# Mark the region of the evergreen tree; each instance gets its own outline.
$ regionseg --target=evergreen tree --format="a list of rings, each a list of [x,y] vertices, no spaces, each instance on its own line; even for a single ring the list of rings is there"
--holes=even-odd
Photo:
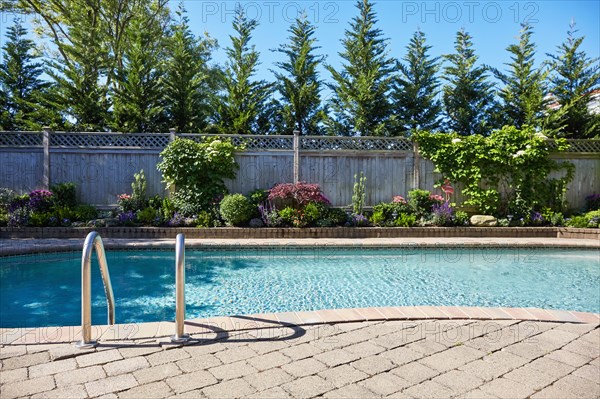
[[[455,43],[455,53],[443,57],[450,63],[444,69],[442,78],[448,83],[443,87],[443,99],[444,109],[447,119],[446,128],[462,135],[482,134],[486,135],[490,133],[493,126],[491,120],[490,114],[494,105],[493,86],[488,80],[487,69],[482,66],[476,66],[477,58],[472,47],[471,36],[463,29],[457,32]]]
[[[426,38],[424,33],[419,30],[414,33],[407,48],[407,53],[403,59],[405,63],[396,63],[399,74],[394,85],[392,94],[394,115],[402,133],[417,130],[434,130],[440,127],[441,104],[437,99],[440,83],[436,75],[439,69],[439,57],[431,58],[428,53],[432,46],[426,45]]]
[[[167,49],[168,55],[163,82],[166,112],[171,126],[176,128],[180,132],[202,132],[208,127],[208,118],[211,112],[209,101],[210,81],[211,72],[208,66],[212,51],[216,46],[216,41],[207,35],[203,38],[196,38],[190,29],[186,12],[181,2],[177,13],[179,20],[173,28],[173,34],[169,40]]]
[[[162,74],[161,61],[164,56],[163,47],[166,43],[166,39],[163,35],[165,30],[163,26],[166,21],[168,14],[159,19],[154,17],[154,10],[142,7],[129,25],[129,29],[125,37],[127,41],[124,53],[123,65],[118,70],[116,76],[116,86],[113,92],[113,130],[127,132],[152,132],[165,131],[168,127],[165,118],[160,78]]]
[[[329,130],[335,134],[371,136],[385,136],[391,134],[391,107],[388,97],[393,79],[392,72],[395,61],[388,57],[387,46],[381,30],[375,27],[377,21],[372,3],[368,0],[358,0],[356,5],[360,14],[352,20],[350,28],[345,31],[345,37],[342,41],[344,51],[339,54],[344,60],[341,73],[331,66],[326,66],[335,81],[329,86],[333,92],[333,98],[331,102],[332,109],[335,114],[335,119],[329,121]]]
[[[326,57],[314,55],[314,51],[321,47],[315,46],[316,39],[313,37],[316,29],[308,20],[304,14],[301,18],[297,18],[295,22],[289,29],[289,44],[281,45],[276,51],[285,55],[286,61],[275,63],[283,72],[274,72],[277,82],[276,86],[282,97],[283,104],[282,111],[285,124],[284,132],[291,134],[293,130],[298,129],[303,135],[316,135],[321,133],[320,123],[324,118],[324,112],[321,107],[320,91],[322,82],[319,78],[318,66]]]
[[[225,49],[228,58],[226,69],[222,75],[222,83],[224,90],[224,95],[218,99],[217,109],[219,129],[224,133],[238,134],[261,133],[269,133],[271,129],[268,125],[258,123],[259,119],[265,120],[260,116],[272,93],[272,85],[264,81],[253,81],[252,78],[259,64],[259,53],[255,50],[255,46],[250,44],[252,32],[257,26],[257,21],[248,19],[240,5],[236,10],[233,26],[236,36],[230,36],[232,46]]]
[[[543,68],[535,68],[535,44],[531,41],[532,27],[527,24],[522,24],[518,44],[513,44],[507,47],[507,51],[511,54],[511,62],[506,64],[509,68],[508,73],[503,73],[492,67],[493,74],[505,85],[498,94],[502,101],[501,109],[505,124],[513,125],[520,129],[523,125],[540,126],[545,108],[546,103],[544,99],[547,73]]]
[[[100,0],[92,0],[84,3],[73,2],[70,15],[71,19],[68,34],[68,40],[61,40],[59,50],[64,55],[63,59],[56,57],[50,62],[51,69],[47,72],[55,80],[57,101],[63,110],[72,120],[71,129],[78,131],[105,131],[108,127],[110,102],[107,85],[105,81],[108,69],[108,59],[109,53],[102,33]]]
[[[38,57],[34,55],[35,46],[33,41],[27,38],[27,31],[17,16],[7,31],[7,41],[3,47],[3,62],[0,66],[0,79],[1,97],[0,126],[6,130],[40,130],[45,121],[40,119],[40,107],[44,105],[44,92],[49,87],[48,83],[41,80],[40,76],[43,72],[42,63],[37,61]]]
[[[567,40],[557,47],[557,54],[546,54],[551,58],[550,65],[553,72],[550,78],[550,91],[556,98],[561,108],[556,111],[548,111],[560,117],[553,118],[552,128],[561,131],[561,135],[570,138],[591,138],[600,134],[600,115],[592,114],[587,107],[590,100],[590,93],[597,89],[600,82],[600,67],[598,58],[590,59],[583,50],[579,49],[585,37],[576,37],[575,23],[571,22],[568,33]]]

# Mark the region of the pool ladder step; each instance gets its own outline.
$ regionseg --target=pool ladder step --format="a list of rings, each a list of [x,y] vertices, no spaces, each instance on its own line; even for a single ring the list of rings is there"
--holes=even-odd
[[[76,343],[76,347],[83,349],[94,348],[98,343],[91,339],[91,264],[92,253],[95,248],[99,265],[104,287],[108,310],[108,325],[115,325],[115,307],[114,296],[104,247],[102,239],[98,232],[95,231],[88,234],[85,240],[82,252],[82,272],[81,291],[82,295],[81,300],[82,306],[81,310],[82,324],[82,340]],[[175,324],[176,328],[175,334],[171,338],[172,342],[179,343],[188,341],[190,338],[184,331],[185,309],[185,238],[184,234],[178,234],[176,238],[176,312]]]

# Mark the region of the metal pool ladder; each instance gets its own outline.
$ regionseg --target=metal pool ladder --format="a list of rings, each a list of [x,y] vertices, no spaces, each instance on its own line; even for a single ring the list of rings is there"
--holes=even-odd
[[[102,240],[98,232],[95,231],[88,234],[84,243],[82,254],[82,287],[81,291],[82,295],[82,306],[81,310],[82,322],[82,340],[75,345],[81,349],[91,348],[96,346],[97,342],[91,340],[91,262],[92,252],[95,247],[97,256],[103,282],[108,306],[108,325],[115,325],[115,309],[114,298],[110,276]]]

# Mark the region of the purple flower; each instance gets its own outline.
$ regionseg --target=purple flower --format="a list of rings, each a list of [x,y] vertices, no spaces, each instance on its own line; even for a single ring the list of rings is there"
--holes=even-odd
[[[368,226],[369,223],[367,218],[364,215],[360,214],[353,214],[351,220],[352,225],[357,226],[355,227]]]
[[[181,226],[185,224],[185,220],[186,218],[177,212],[175,212],[172,218],[169,220],[168,225],[172,227],[176,227]]]
[[[131,211],[126,211],[128,212],[123,212],[121,213],[117,216],[118,220],[121,224],[126,224],[133,223],[133,220],[134,222],[136,216],[135,212]]]
[[[536,211],[532,211],[530,217],[531,215],[531,219],[532,223],[537,224],[541,223],[545,220],[544,219],[541,213]]]
[[[433,223],[437,226],[444,226],[452,224],[453,214],[453,210],[448,201],[438,204],[434,204],[432,207]]]

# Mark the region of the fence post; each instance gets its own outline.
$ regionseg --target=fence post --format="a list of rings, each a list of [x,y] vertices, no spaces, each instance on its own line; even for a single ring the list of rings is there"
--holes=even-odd
[[[293,175],[294,183],[298,183],[300,178],[300,161],[299,157],[300,137],[300,130],[293,130],[293,149],[294,153],[293,166]]]
[[[43,182],[42,180],[43,189],[49,190],[50,184],[50,153],[49,155],[50,137],[51,131],[50,127],[45,126],[43,129],[43,152],[44,150],[43,159]]]
[[[419,147],[417,142],[413,140],[413,189],[420,189],[420,168],[421,164],[420,160]]]

